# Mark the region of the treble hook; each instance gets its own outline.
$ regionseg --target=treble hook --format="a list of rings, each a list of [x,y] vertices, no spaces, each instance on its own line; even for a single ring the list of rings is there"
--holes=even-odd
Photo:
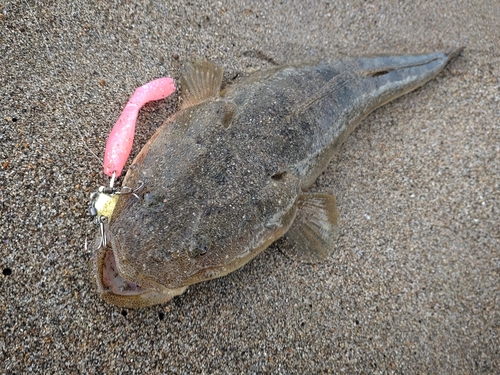
[[[107,243],[106,236],[106,229],[105,224],[108,220],[108,216],[105,214],[101,214],[101,208],[96,207],[97,202],[100,198],[102,193],[104,195],[101,199],[108,200],[113,199],[112,197],[116,195],[121,195],[132,194],[136,198],[140,200],[141,198],[136,194],[144,185],[144,181],[138,181],[140,185],[133,189],[128,186],[124,186],[119,190],[114,186],[115,184],[116,173],[113,172],[108,186],[100,186],[98,190],[90,194],[90,204],[89,210],[95,224],[99,226],[99,231],[101,235],[101,239],[99,243],[99,247],[95,250],[98,250],[103,247],[106,247]]]
[[[138,191],[144,186],[144,182],[142,181],[137,181],[139,182],[139,186],[132,190],[133,189],[127,186],[123,186],[122,189],[118,192],[115,193],[118,195],[132,194],[136,199],[140,200],[140,197],[135,193]]]
[[[107,246],[107,241],[106,237],[104,224],[107,220],[108,219],[104,216],[100,216],[99,220],[101,239],[100,244],[98,248],[102,248]]]

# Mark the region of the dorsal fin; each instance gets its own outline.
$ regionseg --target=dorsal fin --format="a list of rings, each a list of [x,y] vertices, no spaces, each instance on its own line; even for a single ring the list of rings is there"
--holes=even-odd
[[[208,61],[199,59],[191,63],[189,62],[185,64],[181,78],[182,88],[181,94],[183,99],[182,109],[195,105],[208,99],[218,97],[222,81],[223,73],[223,69]]]

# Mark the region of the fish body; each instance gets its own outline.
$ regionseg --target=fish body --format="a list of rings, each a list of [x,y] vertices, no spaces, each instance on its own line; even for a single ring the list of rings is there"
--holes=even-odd
[[[225,275],[241,267],[286,233],[293,246],[293,257],[310,262],[322,260],[332,252],[338,235],[338,217],[335,199],[332,195],[307,193],[308,189],[324,170],[345,139],[370,112],[384,104],[424,84],[438,74],[459,50],[449,53],[442,52],[420,55],[359,57],[326,62],[293,64],[258,72],[219,91],[222,78],[222,70],[207,62],[200,61],[187,65],[183,77],[183,105],[180,111],[164,123],[147,143],[128,169],[123,185],[132,187],[141,186],[137,193],[120,195],[106,228],[107,245],[99,250],[95,263],[95,274],[99,292],[104,299],[119,306],[142,307],[164,302],[183,292],[189,285]]]

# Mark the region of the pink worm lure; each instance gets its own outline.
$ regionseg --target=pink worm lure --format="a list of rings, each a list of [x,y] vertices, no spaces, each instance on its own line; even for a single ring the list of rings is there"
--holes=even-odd
[[[134,93],[126,105],[121,115],[111,131],[106,144],[104,159],[104,173],[112,178],[115,172],[115,177],[119,177],[130,154],[134,138],[135,126],[139,110],[147,102],[166,98],[176,90],[174,80],[169,77],[154,80],[136,89]]]

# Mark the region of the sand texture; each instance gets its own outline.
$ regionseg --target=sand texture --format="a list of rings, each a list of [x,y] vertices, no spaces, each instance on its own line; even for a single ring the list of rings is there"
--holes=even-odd
[[[383,1],[145,1],[23,1],[0,1],[0,271],[0,373],[11,374],[113,374],[235,374],[248,373],[317,374],[321,373],[498,374],[500,367],[500,8],[499,0]],[[380,108],[363,121],[311,190],[336,195],[342,224],[338,250],[327,262],[313,266],[293,262],[276,243],[243,268],[223,278],[196,285],[167,304],[139,310],[123,310],[107,304],[97,296],[89,265],[95,249],[86,246],[99,233],[86,212],[90,193],[106,181],[100,160],[110,130],[135,87],[168,74],[178,80],[183,63],[196,57],[207,58],[224,67],[226,81],[239,74],[294,61],[376,53],[417,53],[451,49],[465,45],[465,50],[435,79],[422,88]],[[133,156],[179,104],[177,95],[145,106],[139,117]]]

